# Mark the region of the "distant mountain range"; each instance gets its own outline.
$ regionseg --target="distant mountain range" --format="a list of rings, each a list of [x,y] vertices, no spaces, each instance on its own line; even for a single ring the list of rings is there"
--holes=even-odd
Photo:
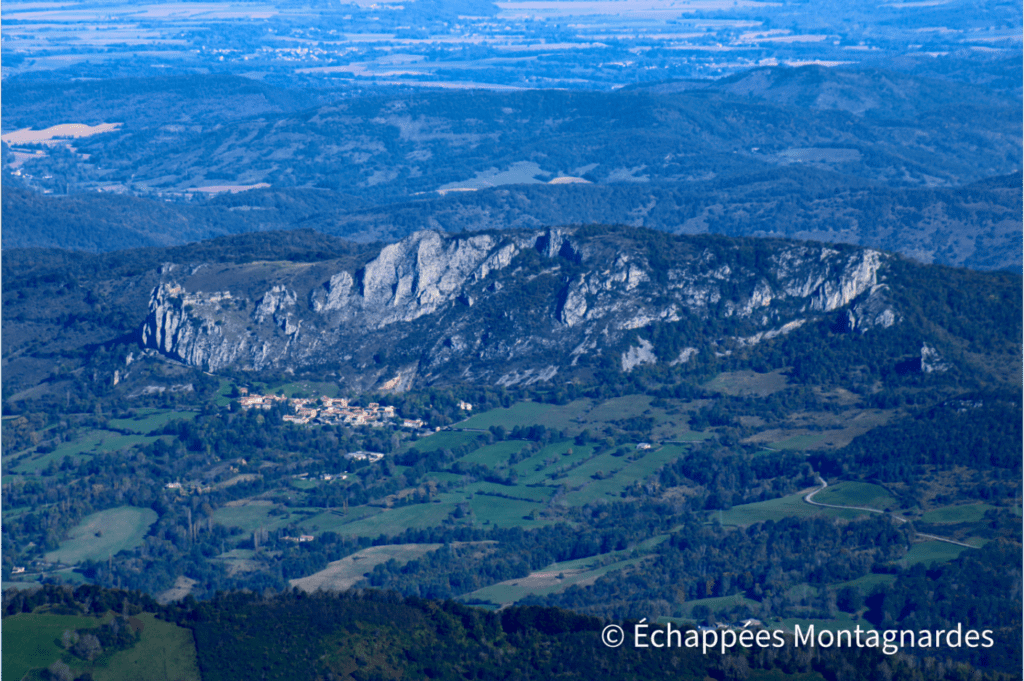
[[[922,261],[984,269],[1021,267],[1020,94],[1007,89],[879,70],[760,68],[716,81],[666,81],[611,92],[372,92],[287,90],[228,76],[13,85],[5,95],[5,126],[43,126],[60,122],[124,122],[117,131],[76,140],[70,152],[58,146],[30,156],[4,151],[3,247],[58,247],[95,251],[180,244],[222,235],[302,227],[361,241],[398,240],[426,227],[450,232],[595,223],[643,226],[671,232],[779,236],[858,244],[905,254]],[[262,183],[269,188],[185,202],[185,195],[207,187],[248,187]]]

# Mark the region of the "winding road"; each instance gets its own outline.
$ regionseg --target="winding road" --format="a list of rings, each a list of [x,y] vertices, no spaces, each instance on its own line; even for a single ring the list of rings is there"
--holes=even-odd
[[[887,515],[888,515],[900,523],[904,523],[908,522],[906,519],[892,513],[882,510],[868,507],[850,506],[842,506],[817,502],[813,500],[814,496],[828,487],[828,483],[818,474],[818,480],[821,486],[805,495],[803,500],[808,504],[821,507],[840,509],[856,510]],[[929,534],[914,532],[919,537],[934,540],[974,549],[978,547],[951,539]]]

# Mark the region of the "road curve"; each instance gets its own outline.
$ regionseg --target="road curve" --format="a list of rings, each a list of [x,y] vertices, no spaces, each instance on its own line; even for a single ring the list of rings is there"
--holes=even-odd
[[[819,474],[818,479],[821,486],[805,495],[803,500],[808,504],[821,507],[840,509],[856,510],[886,515],[888,515],[901,524],[908,522],[906,519],[887,511],[867,507],[849,506],[842,506],[817,502],[813,500],[815,495],[827,488],[828,484]],[[979,548],[968,544],[947,538],[929,534],[920,533],[915,531],[916,536],[923,538],[934,540],[974,549]]]

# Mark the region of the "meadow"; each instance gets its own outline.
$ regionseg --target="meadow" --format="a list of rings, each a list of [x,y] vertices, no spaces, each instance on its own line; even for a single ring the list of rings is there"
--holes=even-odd
[[[20,680],[31,671],[44,669],[58,659],[66,661],[76,675],[87,673],[96,681],[201,681],[191,632],[172,623],[159,620],[151,613],[142,613],[137,616],[144,626],[139,640],[132,648],[103,654],[91,664],[67,654],[58,642],[65,630],[94,628],[104,623],[110,616],[96,617],[58,615],[41,612],[21,614],[3,619],[2,641],[4,652],[2,659],[2,677]]]
[[[107,423],[109,427],[145,435],[162,428],[168,423],[175,420],[193,420],[197,413],[193,411],[174,411],[155,409],[140,409],[131,418],[117,419],[109,419]]]
[[[73,565],[86,560],[104,560],[120,551],[133,548],[141,544],[148,529],[157,519],[157,513],[153,509],[124,506],[95,513],[86,517],[69,532],[70,537],[61,543],[58,549],[46,554],[47,561]]]
[[[815,495],[813,500],[819,503],[843,506],[853,506],[871,508],[880,510],[897,509],[898,501],[886,490],[880,486],[868,483],[847,481],[830,485],[825,489]]]
[[[719,512],[713,519],[720,520],[723,525],[734,525],[743,527],[768,520],[776,520],[786,517],[808,517],[819,516],[843,518],[854,518],[867,512],[850,509],[837,509],[813,506],[804,501],[805,491],[795,494],[767,501],[735,506],[728,510]]]
[[[329,563],[327,568],[306,577],[290,580],[291,585],[308,592],[313,592],[321,589],[342,591],[350,588],[362,579],[378,565],[393,560],[403,564],[413,559],[440,548],[442,544],[400,544],[370,547],[339,560]]]
[[[982,521],[986,512],[995,508],[987,504],[981,503],[941,507],[924,513],[921,517],[922,522],[939,524],[950,523],[974,523]]]

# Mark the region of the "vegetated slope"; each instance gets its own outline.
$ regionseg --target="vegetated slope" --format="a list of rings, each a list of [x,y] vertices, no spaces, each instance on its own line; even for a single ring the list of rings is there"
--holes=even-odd
[[[376,249],[301,229],[287,232],[257,233],[220,238],[184,247],[138,249],[99,255],[48,249],[5,249],[3,260],[3,306],[5,317],[3,328],[5,396],[36,385],[58,368],[75,369],[105,345],[116,341],[133,343],[134,333],[144,317],[148,300],[159,280],[159,269],[164,262],[195,260],[210,263],[241,263],[278,260],[296,263],[335,259],[357,268]]]
[[[1020,174],[957,188],[889,188],[855,181],[818,168],[791,166],[723,180],[684,182],[505,186],[354,210],[335,210],[306,217],[301,224],[323,232],[363,241],[399,239],[425,226],[450,232],[595,223],[641,226],[679,234],[715,233],[736,236],[768,236],[855,244],[902,253],[922,262],[986,269],[1015,269],[1021,266],[1020,244],[1022,236]]]
[[[324,189],[258,189],[184,204],[94,192],[57,196],[10,188],[3,189],[4,248],[58,247],[76,250],[107,251],[134,247],[183,244],[226,234],[302,227],[359,241],[397,240],[426,227],[452,232],[599,223],[641,226],[679,234],[716,233],[737,236],[769,236],[849,243],[898,252],[923,262],[986,269],[1020,268],[1021,214],[1020,175],[1002,176],[959,188],[888,188],[857,181],[803,163],[719,181],[507,186],[419,197],[378,206]]]
[[[627,86],[631,90],[645,90],[662,93],[678,92],[697,89],[714,91],[782,105],[817,110],[838,110],[869,118],[893,121],[901,119],[923,118],[938,115],[964,121],[976,115],[1003,110],[1011,100],[1004,93],[979,85],[873,68],[832,68],[816,65],[793,68],[760,67],[711,81],[673,81]],[[1019,73],[1019,64],[1005,64],[1004,68],[1013,68]]]
[[[268,182],[274,186],[323,186],[377,200],[451,187],[514,182],[545,182],[564,174],[603,183],[696,179],[726,176],[797,162],[819,163],[847,175],[904,185],[959,184],[1020,170],[1020,102],[997,93],[961,92],[902,75],[851,78],[808,67],[771,70],[772,78],[802,80],[799,96],[763,100],[715,88],[661,94],[645,89],[608,93],[549,91],[494,92],[430,91],[349,98],[299,112],[263,113],[200,131],[163,125],[126,128],[77,142],[76,149],[90,155],[91,173],[105,182],[129,183],[139,189],[174,191],[205,184]],[[904,88],[908,94],[882,118],[856,115],[838,106],[822,106],[836,87],[852,102],[885,102],[891,89]],[[764,79],[760,70],[747,79]]]
[[[670,648],[631,646],[635,631],[643,640],[655,629],[624,622],[625,645],[609,648],[600,637],[606,621],[553,608],[513,607],[496,614],[453,602],[403,598],[397,594],[376,592],[306,595],[298,592],[261,597],[251,593],[223,593],[204,603],[184,602],[164,607],[137,593],[83,586],[73,591],[48,586],[29,595],[5,593],[5,617],[53,606],[74,612],[124,608],[136,619],[151,612],[193,632],[198,666],[205,681],[259,677],[267,680],[406,678],[464,679],[469,678],[540,680],[559,679],[615,680],[630,678],[745,678],[755,674],[782,679],[822,675],[852,681],[867,681],[883,675],[898,681],[920,678],[917,665],[901,656],[888,656],[873,648],[822,648],[809,655],[789,636],[781,638],[783,645],[745,648],[737,645],[722,651],[678,644]],[[953,681],[974,670],[968,667],[948,668],[929,665],[932,679]],[[168,651],[153,650],[152,665],[161,666]],[[78,668],[83,663],[68,655]],[[686,636],[693,627],[683,627]]]
[[[99,80],[35,81],[16,81],[5,84],[4,131],[28,127],[40,129],[59,124],[74,123],[93,125],[104,123],[121,123],[128,129],[165,126],[164,133],[168,135],[185,130],[197,131],[226,120],[304,109],[331,98],[321,91],[278,88],[244,77],[224,75],[190,75],[180,76]]]
[[[3,187],[2,207],[4,225],[3,248],[57,248],[95,252],[192,243],[225,235],[290,228],[305,218],[329,210],[339,214],[345,206],[358,207],[365,203],[327,190],[295,189],[283,192],[266,189],[252,190],[241,200],[230,194],[199,203],[172,203],[124,195],[88,192],[63,196],[42,194],[17,187]]]

